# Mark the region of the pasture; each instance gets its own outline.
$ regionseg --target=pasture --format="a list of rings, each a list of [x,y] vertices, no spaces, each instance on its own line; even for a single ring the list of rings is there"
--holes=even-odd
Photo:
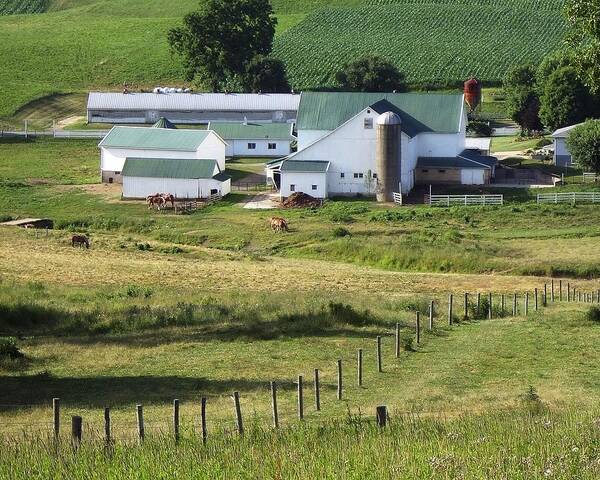
[[[148,477],[150,471],[175,478],[339,477],[357,478],[382,471],[381,478],[429,474],[478,478],[493,470],[514,478],[544,478],[549,468],[555,478],[593,478],[597,473],[598,348],[600,329],[589,304],[557,302],[524,315],[524,294],[551,282],[589,291],[600,289],[597,205],[536,205],[533,192],[508,189],[504,207],[383,207],[367,199],[331,200],[323,208],[257,212],[242,208],[249,195],[236,194],[187,216],[149,210],[143,202],[121,201],[118,187],[97,185],[98,152],[95,141],[40,139],[0,142],[0,219],[35,216],[54,218],[56,228],[48,233],[0,226],[0,334],[14,339],[24,358],[0,358],[0,443],[0,476],[43,479],[51,470],[56,478]],[[52,397],[62,398],[62,453],[55,457],[49,442]],[[102,410],[111,406],[114,451],[105,457],[101,444]],[[68,445],[71,414],[84,418],[84,444],[76,455]],[[494,292],[495,318],[487,320],[473,311],[476,293]],[[247,435],[236,438],[231,393],[239,390]],[[375,406],[385,404],[390,408],[390,430],[377,433],[371,423]],[[272,432],[269,381],[277,381],[281,433]],[[170,424],[173,398],[181,400],[181,441],[175,449]],[[199,398],[206,397],[209,440],[205,448],[198,440]],[[135,404],[144,405],[147,444],[136,448]],[[304,421],[297,420],[295,379],[304,375]],[[314,410],[312,377],[315,368],[320,370],[322,411]],[[245,160],[227,164],[238,177],[257,170],[255,163]],[[268,220],[274,214],[286,217],[290,233],[273,233]],[[75,231],[91,237],[91,249],[71,248],[70,237]],[[343,400],[336,399],[336,361],[343,360]],[[447,325],[447,294],[455,294],[455,325]],[[357,386],[357,349],[363,349],[364,385]],[[376,372],[376,336],[382,336],[383,373]],[[519,314],[508,316],[511,294],[519,293]],[[470,293],[470,319],[462,319],[463,292]],[[427,330],[428,302],[435,301],[434,329]],[[421,312],[422,338],[415,343],[415,311]],[[395,324],[400,323],[400,353],[395,357]],[[507,312],[499,315],[499,295],[506,295]],[[562,190],[597,188],[572,183]]]

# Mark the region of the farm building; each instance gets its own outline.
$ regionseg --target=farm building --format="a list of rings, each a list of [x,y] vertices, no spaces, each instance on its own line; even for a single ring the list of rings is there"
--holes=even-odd
[[[152,124],[164,117],[176,124],[207,124],[211,122],[293,122],[297,116],[300,95],[292,94],[241,94],[209,93],[111,93],[91,92],[88,97],[87,110],[87,122],[93,123],[136,124]]]
[[[130,199],[136,199],[145,198],[158,192],[165,192],[173,195],[178,199],[198,199],[207,198],[213,195],[225,196],[231,191],[231,178],[220,170],[217,160],[211,159],[184,159],[162,158],[127,158],[122,171],[123,185],[123,198]]]
[[[573,164],[572,158],[567,146],[566,141],[569,134],[573,129],[582,124],[576,124],[578,125],[568,126],[557,130],[552,134],[554,145],[554,155],[553,159],[555,165],[565,167],[574,165]]]
[[[484,156],[489,156],[491,152],[491,143],[492,139],[489,137],[466,137],[465,142],[465,149],[473,151]]]
[[[466,150],[465,136],[467,119],[462,95],[405,93],[399,94],[310,92],[302,94],[298,117],[298,151],[282,159],[272,161],[267,164],[267,177],[280,191],[283,198],[291,191],[301,191],[321,198],[334,195],[376,194],[379,199],[391,200],[393,192],[406,194],[425,178],[432,183],[482,184],[490,181],[494,173],[495,159]],[[299,162],[308,162],[310,167],[301,172],[307,177],[300,186],[296,180]],[[294,162],[293,167],[285,166],[290,161]],[[427,168],[429,164],[443,167]],[[324,192],[320,188],[323,184],[326,188]]]
[[[221,170],[225,170],[225,155],[226,143],[216,133],[206,130],[194,130],[159,128],[114,126],[99,144],[101,151],[101,170],[102,182],[109,183],[122,183],[122,172],[126,158],[197,159],[214,159]]]
[[[290,154],[292,142],[296,139],[292,134],[293,124],[281,123],[268,123],[246,122],[241,123],[221,122],[211,122],[208,128],[216,133],[227,142],[226,157],[250,157],[254,156],[261,157],[282,157]]]

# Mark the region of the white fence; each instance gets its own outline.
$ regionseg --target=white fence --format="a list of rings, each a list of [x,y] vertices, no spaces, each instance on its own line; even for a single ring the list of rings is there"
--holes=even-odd
[[[393,197],[393,200],[395,204],[401,205],[403,204],[402,195],[401,193],[394,192],[392,193]]]
[[[556,204],[561,203],[569,203],[573,204],[578,203],[600,203],[600,192],[570,192],[566,193],[546,193],[537,195],[537,203],[552,203]]]
[[[584,183],[589,181],[594,182],[596,182],[600,180],[600,175],[597,174],[592,172],[584,172],[583,175],[583,181]]]
[[[471,205],[503,205],[503,194],[495,194],[491,195],[425,195],[425,203],[431,206],[441,206],[464,205],[470,206]]]
[[[21,137],[25,138],[42,136],[46,137],[63,138],[83,138],[102,139],[108,132],[108,130],[26,130],[0,130],[0,137]]]

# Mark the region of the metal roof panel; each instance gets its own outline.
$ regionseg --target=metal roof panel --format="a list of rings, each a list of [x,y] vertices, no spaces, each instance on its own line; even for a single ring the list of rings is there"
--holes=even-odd
[[[121,174],[125,177],[168,178],[179,179],[208,179],[215,177],[215,170],[219,173],[216,160],[208,159],[176,159],[154,158],[133,158],[127,157]]]
[[[98,145],[104,147],[120,148],[165,150],[184,151],[196,151],[202,143],[212,132],[205,130],[195,130],[137,127],[115,126],[111,130]]]

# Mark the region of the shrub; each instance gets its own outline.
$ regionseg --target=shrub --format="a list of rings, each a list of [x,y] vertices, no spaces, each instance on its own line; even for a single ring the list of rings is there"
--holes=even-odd
[[[476,120],[474,121],[470,121],[467,128],[467,131],[474,134],[474,135],[484,137],[488,137],[492,135],[493,131],[492,127],[486,122]]]
[[[6,359],[15,360],[19,359],[24,358],[24,354],[19,349],[14,338],[5,338],[0,340],[0,359]]]
[[[600,324],[600,307],[594,306],[589,308],[585,315],[586,320]]]
[[[546,409],[544,404],[541,398],[534,387],[531,384],[524,393],[519,396],[522,403],[528,411],[532,414],[538,414],[543,413]]]
[[[152,249],[151,245],[147,242],[143,243],[137,243],[135,244],[137,249],[143,251],[149,251]]]
[[[336,227],[333,231],[333,236],[337,238],[351,236],[351,234],[346,228],[342,227]]]

